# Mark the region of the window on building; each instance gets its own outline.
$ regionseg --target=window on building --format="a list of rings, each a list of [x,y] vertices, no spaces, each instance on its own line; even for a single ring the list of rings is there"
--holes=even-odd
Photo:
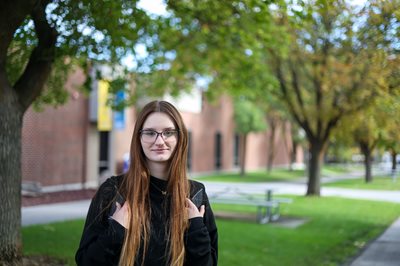
[[[99,142],[100,140],[99,147],[99,174],[100,174],[104,171],[108,170],[109,168],[109,132],[105,131],[100,131],[99,134]]]
[[[233,153],[234,151],[233,158],[233,162],[234,166],[239,166],[240,162],[239,161],[239,148],[240,138],[239,134],[235,133],[234,138],[234,146]]]
[[[221,169],[222,165],[222,137],[221,133],[217,132],[215,135],[215,167],[217,170]]]

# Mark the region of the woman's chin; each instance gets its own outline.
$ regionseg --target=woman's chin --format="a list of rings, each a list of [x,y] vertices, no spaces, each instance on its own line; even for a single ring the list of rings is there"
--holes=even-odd
[[[156,155],[158,156],[153,156],[150,158],[149,159],[154,162],[167,162],[170,158],[170,156],[168,155]]]

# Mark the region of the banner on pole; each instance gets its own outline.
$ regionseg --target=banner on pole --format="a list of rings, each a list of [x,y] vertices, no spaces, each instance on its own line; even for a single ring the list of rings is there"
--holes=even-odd
[[[125,107],[123,110],[119,111],[114,111],[114,118],[113,125],[114,129],[119,130],[124,130],[125,128],[126,115],[125,114]],[[126,96],[124,91],[122,90],[121,90],[117,92],[115,96],[116,100],[116,104],[118,104],[124,101]]]
[[[111,131],[112,127],[112,112],[111,107],[107,105],[108,93],[109,89],[109,85],[108,81],[102,80],[101,79],[98,83],[98,130],[101,131]]]

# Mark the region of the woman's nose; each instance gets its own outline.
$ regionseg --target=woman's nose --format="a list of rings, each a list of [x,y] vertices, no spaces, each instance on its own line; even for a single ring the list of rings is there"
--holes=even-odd
[[[164,144],[165,142],[162,136],[163,135],[158,135],[154,143],[158,145]]]

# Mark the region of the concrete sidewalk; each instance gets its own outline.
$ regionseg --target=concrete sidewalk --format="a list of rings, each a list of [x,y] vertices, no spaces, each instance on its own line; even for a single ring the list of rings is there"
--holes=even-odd
[[[21,210],[22,219],[21,220],[23,226],[38,224],[45,224],[53,222],[85,218],[90,204],[90,200],[85,200],[83,201],[77,201],[61,203],[50,204],[40,205],[28,207],[22,207]]]
[[[355,259],[349,266],[400,266],[400,217],[378,238],[367,246],[360,256]]]

